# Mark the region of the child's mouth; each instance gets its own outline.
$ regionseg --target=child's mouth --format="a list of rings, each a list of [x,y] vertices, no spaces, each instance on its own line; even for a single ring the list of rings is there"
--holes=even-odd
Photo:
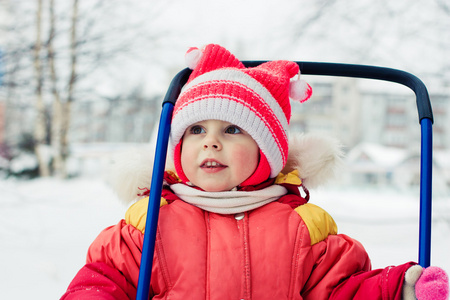
[[[212,160],[206,160],[200,165],[200,169],[201,168],[208,172],[214,172],[219,171],[227,167],[227,166],[220,163],[216,161]]]

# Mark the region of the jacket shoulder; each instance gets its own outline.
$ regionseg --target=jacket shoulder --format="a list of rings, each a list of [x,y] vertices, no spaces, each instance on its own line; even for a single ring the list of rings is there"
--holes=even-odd
[[[325,210],[318,206],[310,203],[307,203],[294,209],[304,221],[309,231],[311,242],[311,246],[326,239],[330,235],[337,235],[337,226],[335,222],[331,216]]]
[[[143,233],[145,232],[145,229],[149,200],[148,196],[138,201],[129,207],[125,214],[125,223],[131,225]],[[167,201],[163,198],[161,198],[160,207],[167,204]]]

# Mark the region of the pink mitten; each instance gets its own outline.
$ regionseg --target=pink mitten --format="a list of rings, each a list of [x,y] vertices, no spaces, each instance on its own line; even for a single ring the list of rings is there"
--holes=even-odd
[[[444,270],[438,267],[429,267],[424,269],[419,265],[415,265],[406,270],[404,281],[402,295],[404,300],[429,300],[433,299],[440,300],[444,300],[448,299],[449,293],[449,284],[448,277]]]
[[[448,299],[449,293],[449,282],[448,277],[445,271],[438,267],[429,267],[424,269],[421,275],[415,285],[415,290],[417,299],[422,300],[437,299],[441,299],[443,300]]]

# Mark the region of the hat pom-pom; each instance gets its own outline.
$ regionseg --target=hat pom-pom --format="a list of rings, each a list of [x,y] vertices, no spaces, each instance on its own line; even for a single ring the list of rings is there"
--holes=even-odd
[[[199,49],[196,47],[192,47],[188,49],[185,55],[185,62],[189,69],[190,68],[192,70],[196,69],[195,68],[198,64],[203,54],[203,52]]]
[[[289,96],[292,100],[301,102],[302,103],[306,101],[311,97],[312,93],[312,89],[311,87],[306,81],[302,80],[295,80],[290,82]]]

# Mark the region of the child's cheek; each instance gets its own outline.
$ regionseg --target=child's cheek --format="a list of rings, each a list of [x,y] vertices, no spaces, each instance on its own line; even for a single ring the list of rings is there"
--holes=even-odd
[[[237,145],[232,153],[232,158],[238,166],[245,169],[250,168],[252,172],[256,167],[257,164],[259,160],[259,150],[257,149],[253,149],[253,147],[248,147],[248,145]]]

